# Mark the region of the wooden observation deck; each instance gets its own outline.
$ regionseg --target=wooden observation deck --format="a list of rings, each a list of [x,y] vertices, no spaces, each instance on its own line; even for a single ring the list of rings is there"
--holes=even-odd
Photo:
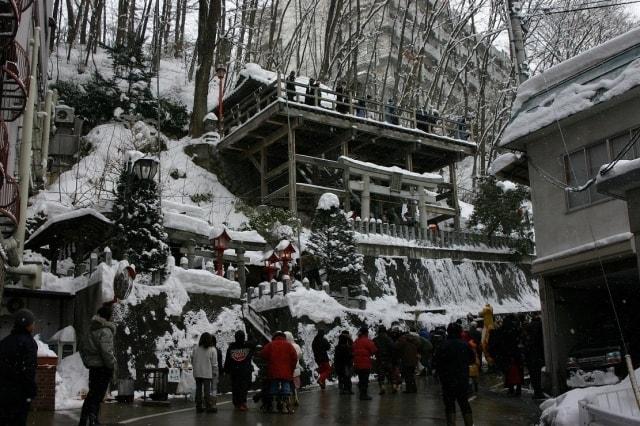
[[[317,196],[330,191],[341,197],[347,210],[362,203],[361,198],[352,190],[362,191],[363,187],[350,179],[350,169],[355,166],[349,159],[381,166],[370,177],[374,186],[388,188],[377,192],[372,202],[389,202],[393,199],[412,199],[414,203],[424,203],[425,198],[416,194],[415,180],[399,179],[398,175],[414,176],[426,173],[436,173],[446,167],[450,169],[450,182],[426,182],[419,187],[439,193],[436,201],[450,199],[449,206],[441,208],[432,203],[433,210],[428,220],[432,222],[457,216],[458,207],[455,180],[455,162],[475,152],[476,144],[468,140],[469,134],[463,123],[424,114],[419,111],[400,108],[368,99],[364,101],[322,87],[309,90],[306,81],[285,81],[275,74],[264,71],[261,79],[252,78],[251,73],[243,74],[235,88],[223,101],[223,136],[217,148],[222,152],[237,152],[234,158],[250,163],[257,169],[256,198],[263,203],[288,207],[294,212],[314,209]],[[357,163],[354,175],[361,176],[366,173],[367,167]],[[370,215],[368,209],[361,214]]]

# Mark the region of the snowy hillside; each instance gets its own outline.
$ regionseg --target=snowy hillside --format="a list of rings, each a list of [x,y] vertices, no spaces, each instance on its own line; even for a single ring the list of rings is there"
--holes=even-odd
[[[68,171],[61,174],[51,185],[34,197],[30,215],[42,211],[52,216],[72,208],[91,207],[99,211],[111,211],[111,203],[114,198],[114,186],[118,176],[123,167],[127,150],[138,150],[155,143],[155,131],[141,122],[135,123],[132,129],[128,129],[124,123],[115,122],[98,126],[90,131],[86,138],[91,147],[89,154],[83,158]],[[184,147],[193,141],[188,137],[178,141],[165,139],[167,150],[160,153],[160,189],[163,200],[176,211],[175,203],[185,207],[181,209],[188,214],[193,214],[214,224],[226,222],[231,227],[237,226],[248,219],[242,213],[236,212],[236,197],[221,184],[215,175],[196,165],[184,152]]]

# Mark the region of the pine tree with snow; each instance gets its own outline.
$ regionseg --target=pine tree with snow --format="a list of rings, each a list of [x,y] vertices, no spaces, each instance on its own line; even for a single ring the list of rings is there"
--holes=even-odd
[[[113,205],[112,213],[115,226],[115,230],[111,245],[115,258],[127,257],[128,261],[136,266],[137,271],[150,273],[158,270],[162,275],[169,253],[169,248],[166,242],[167,235],[162,224],[159,200],[155,181],[148,179],[139,179],[125,168],[120,175],[117,187],[116,199]]]
[[[307,250],[318,259],[320,265],[326,272],[326,278],[332,290],[339,291],[344,286],[349,287],[351,294],[358,293],[361,285],[361,273],[363,269],[363,256],[357,253],[355,234],[350,225],[344,211],[340,209],[338,197],[334,194],[326,193],[321,196],[314,217],[312,225],[312,233],[307,244]]]

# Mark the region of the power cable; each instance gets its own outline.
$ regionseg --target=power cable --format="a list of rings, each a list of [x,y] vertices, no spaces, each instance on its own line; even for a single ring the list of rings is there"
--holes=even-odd
[[[569,13],[590,10],[606,8],[640,3],[640,0],[631,0],[633,1],[621,2],[613,4],[606,4],[591,6],[582,7],[570,9],[563,9],[557,10],[549,9],[542,12],[529,15],[524,15],[525,18],[542,17],[556,14]]]

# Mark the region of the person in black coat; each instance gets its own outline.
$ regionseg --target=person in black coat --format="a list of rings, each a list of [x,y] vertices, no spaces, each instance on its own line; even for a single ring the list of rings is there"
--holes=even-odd
[[[379,394],[382,395],[386,393],[385,382],[388,383],[391,392],[397,392],[392,376],[396,367],[396,361],[395,344],[389,335],[385,326],[381,324],[378,328],[376,337],[373,339],[374,343],[378,349],[376,356],[376,364],[379,388]]]
[[[253,369],[252,364],[252,360],[255,353],[255,345],[246,341],[245,331],[239,330],[235,334],[235,342],[231,343],[228,347],[224,364],[224,372],[230,376],[232,389],[232,400],[236,409],[243,411],[247,411],[247,395],[252,382],[252,375]]]
[[[465,426],[472,426],[473,422],[472,411],[468,401],[469,365],[475,361],[475,355],[469,345],[461,339],[462,327],[456,323],[450,323],[447,329],[447,340],[443,342],[436,352],[437,370],[441,384],[446,416],[447,426],[454,426],[456,423],[456,414],[455,405],[457,401],[463,416]]]
[[[314,359],[318,367],[317,371],[319,372],[318,383],[323,390],[325,388],[326,382],[330,375],[332,370],[328,353],[331,347],[331,345],[325,337],[325,330],[319,329],[312,342],[312,348],[314,356]]]
[[[535,315],[525,329],[525,341],[524,345],[525,351],[525,362],[530,375],[530,379],[534,392],[533,399],[539,399],[546,398],[542,390],[541,377],[541,370],[545,363],[544,356],[544,345],[542,323],[541,319],[539,315]]]
[[[295,71],[291,71],[289,75],[286,80],[286,85],[287,99],[290,101],[296,101],[297,99],[295,82],[296,80],[296,75]]]
[[[334,360],[334,367],[338,377],[340,394],[353,394],[352,388],[351,377],[353,370],[352,339],[347,332],[343,332],[339,337],[338,344],[335,349]]]
[[[316,96],[317,92],[316,91],[315,79],[311,78],[310,77],[308,85],[306,89],[305,104],[311,106],[317,105],[314,96]]]
[[[336,108],[335,106],[336,111],[340,113],[345,114],[349,112],[349,104],[348,106],[349,101],[346,95],[346,90],[344,82],[341,81],[336,88]]]
[[[14,316],[14,326],[10,334],[0,342],[0,425],[21,426],[26,425],[28,412],[32,401],[37,396],[37,387],[35,378],[37,366],[37,344],[32,336],[35,318],[32,312],[26,309],[21,309]]]

